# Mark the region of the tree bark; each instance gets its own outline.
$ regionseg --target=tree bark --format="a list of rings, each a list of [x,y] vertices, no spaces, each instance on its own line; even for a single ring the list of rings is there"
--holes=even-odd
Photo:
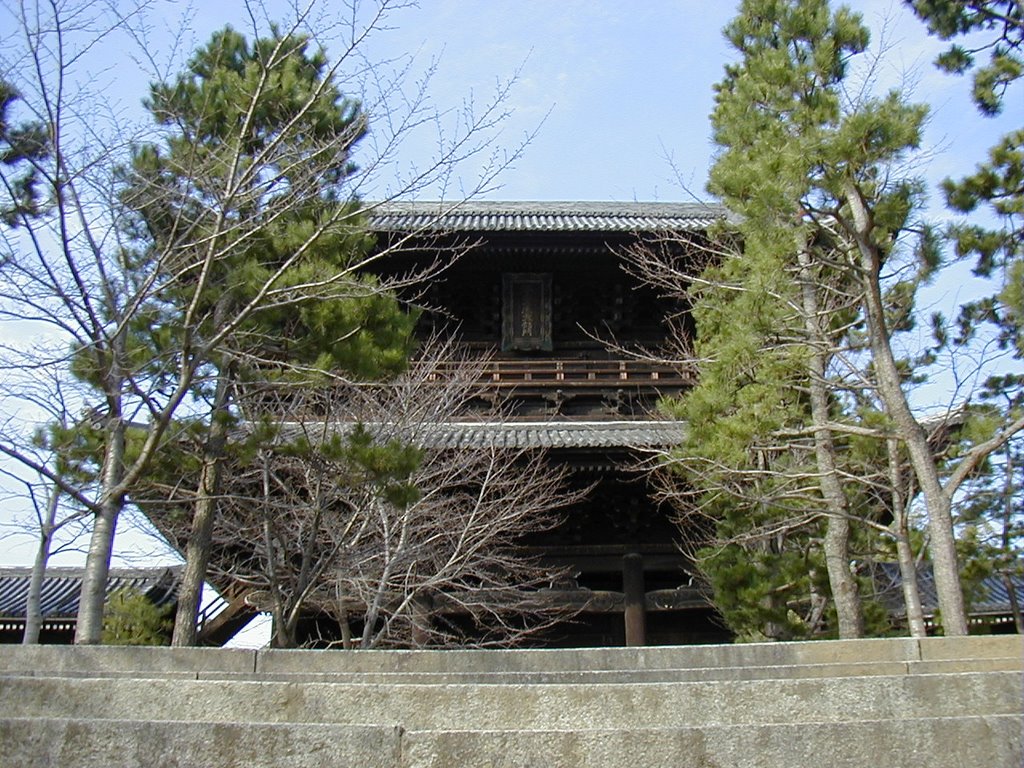
[[[808,337],[808,375],[816,461],[818,466],[819,485],[828,510],[824,543],[824,552],[832,597],[836,608],[840,639],[864,637],[864,621],[858,583],[850,568],[849,544],[850,530],[850,515],[846,498],[838,478],[834,439],[828,425],[830,421],[827,386],[825,378],[826,354],[823,350],[828,343],[819,323],[820,309],[810,256],[801,246],[798,250],[804,326]]]
[[[122,497],[113,492],[120,487],[123,474],[125,443],[125,426],[120,411],[109,413],[107,420],[107,430],[108,440],[101,473],[103,493],[95,519],[83,574],[75,639],[75,644],[99,644],[101,640],[106,591],[117,520],[122,506]],[[111,400],[119,407],[119,398]]]
[[[203,585],[206,577],[218,504],[217,497],[220,491],[224,454],[227,437],[227,423],[230,383],[230,373],[223,368],[216,387],[209,434],[207,438],[191,530],[186,550],[186,561],[180,588],[171,645],[176,647],[193,646],[198,642],[198,616]]]
[[[1002,545],[1004,552],[1012,552],[1011,532],[1013,527],[1015,517],[1014,510],[1014,474],[1016,470],[1014,463],[1014,457],[1012,446],[1008,446],[1004,471]],[[1024,634],[1024,624],[1015,585],[1010,574],[1005,572],[1001,575],[1007,592],[1014,624],[1018,634]]]
[[[843,183],[844,196],[851,209],[853,220],[852,232],[859,252],[860,272],[868,324],[868,332],[879,395],[900,437],[906,445],[927,509],[931,542],[930,551],[944,634],[950,636],[968,635],[966,611],[960,583],[950,500],[941,486],[938,469],[924,430],[913,416],[902,388],[900,374],[891,347],[880,286],[881,254],[873,239],[874,231],[869,212],[853,180],[848,178]]]
[[[55,524],[60,495],[59,487],[54,485],[47,501],[45,519],[41,522],[39,542],[31,573],[26,604],[26,622],[22,641],[24,645],[38,644],[42,621],[41,594],[55,528]]]
[[[901,587],[904,599],[907,622],[911,637],[918,638],[926,637],[927,633],[918,585],[916,560],[911,546],[907,510],[907,501],[902,491],[903,487],[898,452],[898,445],[895,438],[886,438],[889,470],[889,478],[892,491],[893,527],[900,571]]]

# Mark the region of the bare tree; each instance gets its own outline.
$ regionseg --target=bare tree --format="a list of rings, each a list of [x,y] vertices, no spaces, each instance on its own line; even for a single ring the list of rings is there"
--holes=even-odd
[[[161,81],[159,62],[146,56],[147,14],[162,11],[161,4],[141,2],[122,13],[115,5],[25,3],[4,9],[4,26],[18,33],[7,39],[0,68],[22,98],[18,108],[45,139],[47,152],[30,156],[39,206],[24,205],[20,178],[3,171],[4,191],[17,205],[4,204],[3,257],[0,281],[0,313],[17,328],[29,328],[52,339],[55,352],[40,358],[38,347],[15,342],[4,345],[6,370],[71,369],[82,384],[78,397],[96,429],[98,465],[95,485],[85,488],[8,440],[0,442],[3,454],[44,478],[91,513],[94,523],[84,579],[76,642],[99,643],[103,602],[116,522],[129,489],[142,477],[161,445],[176,431],[174,420],[180,409],[193,412],[239,356],[255,356],[254,321],[300,304],[348,294],[368,259],[385,257],[387,248],[344,262],[328,273],[307,268],[330,239],[361,236],[364,216],[355,199],[372,193],[379,199],[451,182],[459,165],[472,160],[481,170],[477,180],[462,187],[459,199],[485,187],[518,150],[502,153],[493,143],[493,130],[503,120],[506,83],[483,108],[467,107],[441,129],[442,113],[431,107],[423,80],[409,93],[406,66],[374,67],[366,49],[368,39],[388,26],[388,14],[406,4],[386,0],[366,6],[354,3],[341,11],[314,3],[298,7],[276,27],[279,44],[270,48],[249,93],[238,133],[213,147],[200,130],[192,149],[174,157],[174,165],[138,165],[148,150],[173,134],[167,127],[142,131],[126,126],[105,108],[108,94],[89,91],[88,54],[106,46],[130,46]],[[246,132],[273,90],[275,66],[287,66],[295,46],[309,44],[334,50],[323,80],[362,99],[363,115],[352,130],[298,147],[293,138],[326,90],[313,90],[284,129],[265,138],[257,157],[247,156]],[[253,273],[241,299],[228,306],[211,298],[233,292],[223,281],[238,253],[251,250],[267,229],[293,221],[310,204],[316,209],[304,227],[292,227],[289,244]],[[397,149],[411,132],[436,129],[438,152],[396,183],[380,179],[391,171]],[[354,204],[322,205],[324,183],[348,168],[353,144],[369,119],[374,124],[373,144],[359,155],[360,171],[346,176],[346,189],[333,199]],[[246,22],[255,38],[272,27],[260,4],[251,4]],[[208,478],[215,478],[218,436],[212,434]],[[214,426],[231,405],[222,398],[212,408]],[[202,550],[205,521],[197,526],[197,547]],[[217,496],[217,482],[209,480],[207,495]],[[157,228],[145,212],[162,214]],[[203,568],[197,566],[191,584],[201,580]]]
[[[545,596],[545,589],[563,574],[524,554],[522,537],[557,525],[560,510],[578,501],[586,491],[567,489],[565,471],[551,466],[540,451],[501,447],[501,419],[493,413],[475,413],[464,422],[486,360],[464,360],[450,343],[429,342],[406,373],[387,385],[324,384],[315,390],[254,386],[242,397],[249,430],[271,429],[278,439],[233,464],[223,487],[212,562],[219,579],[243,584],[251,591],[250,602],[274,616],[273,644],[288,648],[299,642],[299,620],[318,615],[330,616],[342,630],[337,642],[347,647],[482,645],[510,644],[572,615],[570,610]],[[145,508],[165,526],[174,525],[158,490]]]

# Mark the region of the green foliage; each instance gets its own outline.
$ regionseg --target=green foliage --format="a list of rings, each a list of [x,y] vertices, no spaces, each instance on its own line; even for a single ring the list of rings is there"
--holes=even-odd
[[[419,466],[423,456],[422,450],[394,439],[382,445],[377,443],[364,425],[360,424],[347,437],[347,456],[351,464],[360,470],[367,482],[380,489],[383,498],[397,508],[406,508],[420,499],[420,490],[408,480]]]
[[[814,606],[813,595],[828,595],[828,585],[824,563],[816,541],[820,538],[822,525],[820,520],[800,526],[786,525],[778,511],[766,510],[754,522],[750,518],[751,508],[731,502],[723,508],[717,522],[717,535],[725,544],[701,549],[697,553],[697,561],[708,579],[715,596],[715,604],[728,625],[742,641],[807,639],[822,635],[821,627],[810,621]],[[780,523],[777,530],[751,531],[756,521],[765,524]]]
[[[33,441],[36,446],[51,451],[55,458],[53,469],[55,473],[77,487],[87,487],[96,481],[102,456],[102,448],[104,444],[104,434],[101,426],[89,420],[83,420],[73,426],[57,423],[51,423],[37,431]]]
[[[859,276],[845,266],[857,258],[841,224],[848,220],[847,187],[852,181],[872,215],[871,244],[887,259],[911,222],[924,188],[914,180],[892,182],[888,169],[918,147],[928,110],[892,92],[848,106],[843,104],[843,85],[851,58],[867,49],[869,34],[859,15],[823,0],[745,0],[724,34],[740,56],[717,86],[711,122],[719,151],[707,187],[738,215],[742,251],[706,270],[691,296],[697,329],[696,356],[702,362],[698,386],[664,409],[688,422],[687,436],[679,451],[679,470],[696,492],[695,511],[714,520],[714,541],[697,554],[725,619],[740,637],[802,637],[828,635],[832,611],[820,609],[830,593],[822,551],[827,505],[816,485],[819,469],[811,437],[809,347],[847,348],[861,346],[859,308],[847,298],[860,293]],[[891,500],[875,490],[880,468],[886,467],[885,441],[832,435],[841,473],[876,478],[864,484],[844,483],[848,508],[884,524]],[[935,233],[927,229],[920,238],[915,269],[885,286],[884,300],[891,330],[908,330],[914,326],[914,299],[919,284],[933,274],[939,262]],[[832,421],[879,421],[877,409],[832,391]],[[801,281],[807,281],[818,294],[822,338],[810,338],[802,310]],[[855,529],[856,548],[869,557],[878,548],[876,537]]]
[[[1024,11],[1019,0],[909,0],[909,4],[920,19],[927,24],[930,32],[943,40],[950,41],[972,33],[980,33],[989,39],[973,51],[954,42],[935,62],[939,68],[954,74],[963,74],[974,69],[973,97],[978,108],[985,114],[996,114],[1002,109],[1006,87],[1024,73],[1024,60],[1021,55],[1024,42]],[[975,54],[988,50],[988,63],[979,64]]]
[[[966,215],[986,208],[997,218],[998,226],[983,226],[969,221],[950,226],[948,233],[959,257],[975,257],[975,275],[1000,277],[1002,287],[990,296],[964,305],[958,318],[960,342],[970,338],[982,323],[996,326],[1000,347],[1013,349],[1018,357],[1024,356],[1022,283],[1024,279],[1024,167],[1024,128],[1012,131],[990,150],[988,160],[978,165],[974,173],[960,180],[945,179],[942,186],[949,208]],[[971,51],[956,43],[938,58],[937,65],[945,71],[958,74],[974,71],[973,92],[974,103],[985,116],[1000,113],[1010,87],[1024,75],[1024,9],[1018,0],[912,0],[914,12],[927,24],[930,32],[944,40],[956,40],[970,33],[984,41]],[[990,54],[986,63],[979,62],[975,55],[985,50]]]
[[[348,431],[338,430],[313,442],[303,436],[281,446],[277,452],[284,456],[298,456],[310,460],[319,460],[331,466],[337,483],[354,487],[373,487],[379,496],[397,508],[409,507],[419,499],[421,491],[409,480],[423,459],[423,450],[396,439],[380,443],[365,425],[360,423]]]
[[[19,92],[5,80],[0,79],[0,177],[8,193],[4,207],[0,208],[0,222],[9,227],[18,227],[24,217],[30,217],[40,214],[41,204],[39,190],[39,172],[36,163],[49,155],[49,139],[44,126],[35,122],[15,125],[12,121],[14,109],[19,99]]]
[[[102,636],[102,643],[109,645],[124,645],[141,646],[168,645],[173,624],[170,615],[171,606],[157,606],[142,594],[130,589],[119,589],[110,594],[105,605]]]
[[[393,375],[405,367],[414,318],[370,277],[354,272],[372,246],[357,202],[343,185],[354,170],[349,154],[367,129],[358,105],[340,94],[323,50],[311,51],[308,39],[277,32],[251,42],[227,27],[194,54],[184,72],[171,81],[153,84],[147,104],[156,121],[170,129],[163,144],[137,147],[124,200],[137,214],[132,227],[143,249],[135,257],[143,261],[161,258],[167,262],[163,297],[168,311],[140,322],[155,346],[176,343],[186,309],[200,338],[214,338],[240,311],[247,314],[218,352],[236,365],[256,360],[261,372],[296,366],[337,371],[362,379]],[[195,296],[195,280],[203,270],[204,288]]]

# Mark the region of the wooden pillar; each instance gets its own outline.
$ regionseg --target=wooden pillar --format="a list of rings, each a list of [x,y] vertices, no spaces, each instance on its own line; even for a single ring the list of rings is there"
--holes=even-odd
[[[635,553],[624,555],[623,562],[624,615],[626,646],[642,646],[646,644],[645,618],[645,590],[642,555]]]

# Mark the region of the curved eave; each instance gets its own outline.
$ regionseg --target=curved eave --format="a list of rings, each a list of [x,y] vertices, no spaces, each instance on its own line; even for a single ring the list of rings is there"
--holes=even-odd
[[[452,422],[417,425],[413,427],[391,424],[364,424],[370,432],[385,439],[399,438],[428,449],[444,450],[474,448],[496,448],[521,450],[544,449],[658,449],[678,444],[683,438],[684,424],[674,421],[632,420],[626,421],[473,422]],[[287,440],[290,431],[300,429],[298,425],[283,423],[282,427],[283,437]],[[338,430],[346,431],[355,425],[338,423]]]
[[[722,205],[698,203],[611,203],[589,202],[470,202],[455,204],[432,202],[391,202],[367,207],[371,228],[381,232],[563,232],[584,233],[615,232],[624,233],[691,232],[704,231],[720,220],[730,218],[727,211]]]

